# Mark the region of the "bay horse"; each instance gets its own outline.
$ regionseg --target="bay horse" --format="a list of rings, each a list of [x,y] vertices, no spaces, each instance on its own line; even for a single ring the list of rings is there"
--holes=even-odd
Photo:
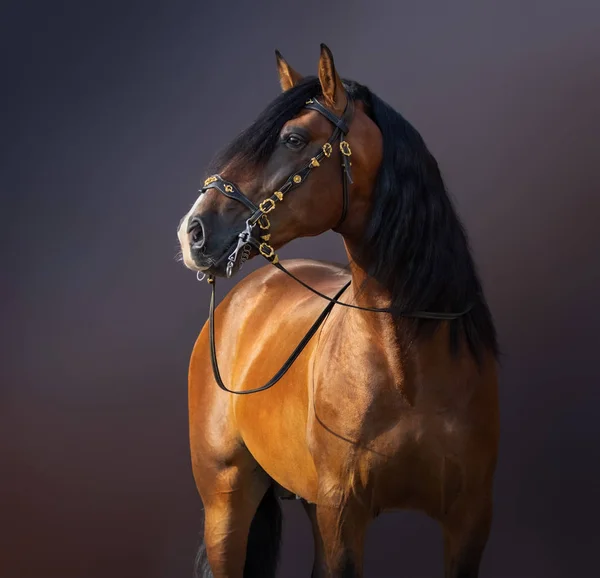
[[[397,509],[417,509],[440,523],[443,532],[445,577],[476,577],[492,521],[492,494],[499,436],[497,380],[498,348],[494,325],[463,228],[447,192],[436,161],[413,125],[365,86],[338,76],[331,51],[322,44],[317,77],[302,77],[276,52],[281,94],[217,157],[196,201],[177,229],[184,264],[213,285],[209,319],[196,340],[189,367],[189,434],[194,479],[204,507],[204,536],[195,567],[201,577],[230,578],[275,577],[281,529],[280,498],[299,498],[311,519],[315,550],[312,577],[358,577],[363,575],[363,546],[368,525],[379,513]],[[350,264],[346,267],[305,258],[280,263],[276,251],[295,238],[318,235],[331,229],[342,236]],[[246,260],[262,255],[271,263],[243,278],[215,309],[215,279],[236,274]]]

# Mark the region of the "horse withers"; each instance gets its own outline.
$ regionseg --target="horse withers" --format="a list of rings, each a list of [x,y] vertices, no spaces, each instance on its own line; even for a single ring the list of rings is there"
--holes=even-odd
[[[342,577],[362,576],[364,538],[369,524],[380,512],[401,509],[420,510],[439,522],[443,531],[445,577],[476,577],[492,521],[492,491],[499,436],[496,333],[462,226],[449,198],[437,164],[417,131],[396,111],[363,85],[339,78],[330,49],[322,44],[317,77],[302,77],[276,52],[282,94],[218,156],[197,200],[179,224],[178,233],[184,264],[214,285],[209,319],[195,343],[189,369],[189,424],[193,473],[205,512],[203,544],[196,563],[199,575],[231,578],[275,576],[281,526],[280,496],[299,496],[311,520],[315,544],[313,576]],[[294,238],[318,235],[332,229],[342,236],[350,264],[346,267],[305,259],[280,263],[276,251]],[[217,277],[234,276],[246,260],[261,256],[271,262],[240,281],[214,310]]]

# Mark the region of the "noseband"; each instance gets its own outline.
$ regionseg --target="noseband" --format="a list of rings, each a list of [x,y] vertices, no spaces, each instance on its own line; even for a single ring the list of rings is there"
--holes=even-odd
[[[309,290],[329,302],[323,311],[277,373],[265,385],[253,389],[238,391],[227,388],[220,374],[216,353],[214,318],[216,299],[216,281],[214,275],[209,275],[207,279],[212,288],[209,310],[209,339],[213,372],[217,385],[226,392],[239,395],[256,393],[268,389],[277,383],[289,369],[327,317],[336,304],[349,308],[365,311],[381,313],[394,313],[400,317],[443,320],[453,320],[467,314],[471,309],[473,304],[463,311],[456,313],[417,311],[413,312],[398,312],[389,308],[369,308],[342,302],[338,300],[352,282],[346,283],[333,298],[322,293],[307,284],[282,266],[273,248],[268,242],[271,236],[269,232],[270,224],[267,214],[273,211],[290,191],[300,186],[308,177],[311,171],[332,155],[335,143],[339,140],[339,148],[342,158],[343,203],[341,216],[334,230],[342,224],[347,215],[349,200],[348,188],[352,182],[350,157],[352,153],[346,138],[354,109],[352,100],[348,98],[347,105],[342,117],[338,117],[323,106],[317,99],[313,98],[306,102],[304,108],[317,111],[328,119],[335,127],[334,132],[318,153],[300,170],[291,174],[281,188],[265,199],[257,206],[233,183],[225,180],[218,174],[208,177],[199,192],[203,194],[212,187],[227,197],[242,203],[253,213],[246,221],[246,227],[238,236],[237,245],[228,258],[226,273],[229,278],[240,255],[240,268],[249,257],[252,247],[276,267]],[[257,225],[261,231],[260,242],[254,238],[253,233]]]
[[[298,187],[306,180],[313,169],[319,167],[324,160],[330,158],[334,149],[333,145],[339,140],[339,147],[342,157],[343,200],[341,217],[333,229],[337,229],[345,219],[348,211],[348,194],[349,184],[352,184],[350,157],[352,153],[348,142],[345,140],[353,114],[353,102],[349,97],[342,117],[338,117],[322,105],[317,99],[313,98],[306,102],[304,108],[314,110],[326,117],[335,127],[334,132],[316,156],[312,157],[308,164],[298,171],[291,174],[282,186],[257,206],[232,182],[227,181],[217,174],[208,177],[200,191],[201,195],[211,188],[217,190],[222,194],[245,205],[253,213],[246,221],[246,227],[238,236],[237,245],[229,256],[226,271],[227,277],[231,276],[234,267],[241,254],[240,266],[249,258],[251,246],[258,250],[261,255],[274,264],[278,264],[279,260],[272,246],[268,242],[271,236],[269,232],[270,224],[267,214],[273,211],[289,192]],[[260,236],[262,242],[258,242],[252,235],[257,224],[261,231]]]

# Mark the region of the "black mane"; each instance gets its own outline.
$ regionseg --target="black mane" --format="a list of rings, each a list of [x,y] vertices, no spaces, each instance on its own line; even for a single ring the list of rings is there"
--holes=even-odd
[[[365,104],[366,111],[379,128],[383,137],[383,156],[373,196],[374,200],[359,259],[366,272],[391,292],[394,315],[399,319],[403,313],[415,311],[459,312],[473,306],[468,314],[451,322],[451,349],[455,352],[463,334],[473,355],[479,361],[484,348],[498,355],[497,339],[492,317],[484,297],[466,234],[449,197],[437,164],[417,130],[396,111],[367,88],[353,81],[344,80],[349,97]],[[232,159],[254,166],[262,166],[273,152],[284,124],[298,114],[307,100],[320,94],[319,80],[309,76],[297,86],[279,95],[247,130],[242,132],[216,159],[217,168]],[[423,333],[431,334],[442,322],[434,320],[408,320],[407,329],[413,338]]]
[[[242,132],[219,154],[211,164],[210,173],[218,173],[221,168],[231,160],[251,166],[260,167],[268,160],[273,153],[279,139],[280,133],[285,123],[300,113],[307,100],[318,95],[320,90],[320,85],[317,77],[306,77],[303,81],[288,91],[280,93],[278,97],[272,101],[250,126]]]
[[[448,195],[436,161],[416,129],[390,106],[368,90],[368,99],[363,99],[371,117],[378,126],[383,136],[383,157],[373,195],[374,200],[365,236],[361,258],[367,272],[389,290],[392,296],[392,307],[399,317],[404,312],[418,311],[459,312],[472,306],[469,313],[450,323],[452,350],[456,352],[461,335],[465,336],[468,345],[476,359],[480,361],[483,350],[488,349],[497,357],[498,347],[495,328],[471,254],[467,236]],[[415,333],[435,330],[441,322],[419,320],[412,324]]]

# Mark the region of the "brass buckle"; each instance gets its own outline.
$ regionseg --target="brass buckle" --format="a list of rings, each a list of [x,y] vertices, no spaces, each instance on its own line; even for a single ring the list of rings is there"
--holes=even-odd
[[[268,217],[263,213],[257,221],[259,226],[262,230],[266,230],[270,228],[270,223]]]
[[[261,243],[259,247],[260,252],[265,258],[270,259],[275,253],[274,249],[269,244],[265,243]]]
[[[339,147],[340,145],[340,150],[343,155],[348,157],[352,154],[349,143],[345,140],[340,142]]]
[[[320,165],[319,161],[314,157],[311,160],[310,165],[313,167],[319,167]]]
[[[270,198],[266,198],[268,199],[263,200],[259,205],[260,210],[265,214],[270,212],[274,209],[276,205],[274,200]]]
[[[323,153],[324,153],[326,157],[330,157],[332,153],[332,145],[328,142],[322,146]]]

